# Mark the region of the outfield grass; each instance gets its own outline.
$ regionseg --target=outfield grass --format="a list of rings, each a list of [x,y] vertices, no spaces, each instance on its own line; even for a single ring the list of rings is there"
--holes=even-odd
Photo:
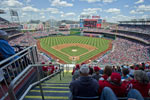
[[[80,34],[80,32],[81,34],[80,29],[71,29],[70,32],[70,34]]]
[[[51,47],[62,44],[73,43],[78,43],[85,44],[89,45],[94,46],[97,48],[99,49],[97,49],[92,51],[84,55],[80,56],[80,60],[79,60],[75,63],[81,63],[100,53],[108,49],[109,45],[109,43],[112,41],[101,38],[90,37],[80,36],[58,36],[56,37],[49,37],[38,39],[40,42],[41,47],[54,55],[62,60],[67,63],[72,63],[72,62],[67,55],[63,54],[60,52],[52,48]]]
[[[71,56],[78,56],[84,53],[88,52],[88,50],[87,49],[76,46],[72,46],[70,47],[69,47],[61,49],[61,51],[65,53],[70,55]],[[75,52],[71,50],[73,50],[78,50]]]

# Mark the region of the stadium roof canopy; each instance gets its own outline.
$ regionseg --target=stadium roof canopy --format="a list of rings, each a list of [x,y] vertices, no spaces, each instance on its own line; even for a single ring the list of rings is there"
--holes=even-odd
[[[0,14],[5,14],[5,11],[1,9],[0,10]]]
[[[149,23],[150,22],[150,18],[146,19],[137,19],[139,20],[135,19],[134,19],[130,21],[119,21],[120,24],[130,24],[133,23],[131,24],[135,23],[133,24],[139,23],[143,24],[144,23]]]

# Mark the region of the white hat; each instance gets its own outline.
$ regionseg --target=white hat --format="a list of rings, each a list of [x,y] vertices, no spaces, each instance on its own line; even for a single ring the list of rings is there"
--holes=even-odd
[[[85,64],[81,66],[80,71],[80,72],[84,74],[88,74],[89,72],[89,67]]]

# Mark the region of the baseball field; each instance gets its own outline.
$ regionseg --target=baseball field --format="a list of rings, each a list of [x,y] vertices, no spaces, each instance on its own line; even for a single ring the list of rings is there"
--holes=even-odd
[[[55,59],[59,59],[59,62],[62,63],[70,63],[70,65],[73,61],[77,63],[88,62],[89,60],[93,60],[110,50],[111,50],[112,46],[111,42],[113,41],[107,39],[101,38],[90,37],[80,36],[57,36],[55,37],[49,37],[38,39],[37,45],[39,50],[46,53],[51,56],[51,57]]]

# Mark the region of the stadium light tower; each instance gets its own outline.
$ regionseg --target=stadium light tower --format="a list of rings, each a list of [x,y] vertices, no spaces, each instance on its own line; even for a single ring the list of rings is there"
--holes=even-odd
[[[1,9],[0,10],[0,14],[5,14],[5,11]]]
[[[20,20],[19,17],[18,12],[12,9],[9,9],[12,22],[13,23],[15,23],[20,24]]]

